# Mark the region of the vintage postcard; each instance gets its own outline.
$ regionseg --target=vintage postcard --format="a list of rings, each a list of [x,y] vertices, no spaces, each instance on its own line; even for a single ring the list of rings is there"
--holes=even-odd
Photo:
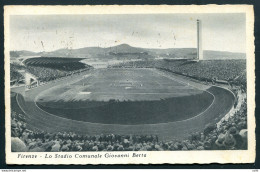
[[[4,6],[5,66],[6,149],[6,164],[144,164],[241,163],[255,162],[255,96],[254,13],[252,5],[206,5],[170,6],[166,5],[152,6],[113,6]]]

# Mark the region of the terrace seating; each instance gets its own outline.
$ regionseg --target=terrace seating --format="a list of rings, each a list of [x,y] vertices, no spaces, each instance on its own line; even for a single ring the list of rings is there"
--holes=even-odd
[[[153,68],[165,69],[169,71],[184,75],[186,76],[195,77],[198,79],[203,78],[209,80],[207,81],[218,80],[223,80],[231,82],[234,81],[234,84],[245,84],[246,82],[246,72],[245,74],[246,66],[246,60],[207,60],[196,62],[189,61],[185,60],[153,60],[149,61],[139,61],[128,63],[122,63],[117,65],[111,66],[109,67],[121,67],[119,68],[127,67],[131,67],[144,68],[148,67]]]
[[[67,72],[61,71],[56,69],[52,69],[43,67],[35,67],[27,66],[27,71],[35,76],[36,76],[39,81],[45,82],[57,79],[58,78],[66,76]]]
[[[23,69],[23,67],[19,65],[13,64],[11,64],[10,67],[10,77],[11,85],[15,84],[15,83],[19,82],[19,81],[24,79],[24,76],[20,73],[17,71]]]
[[[26,68],[27,72],[28,72],[35,76],[40,83],[42,83],[54,80],[67,76],[69,76],[80,71],[89,70],[90,68],[91,67],[86,67],[83,69],[71,71],[66,70],[62,70],[50,68],[42,67],[31,66],[27,66]]]
[[[81,69],[86,68],[86,65],[80,62],[81,58],[70,58],[52,57],[40,57],[38,58],[32,58],[25,60],[24,64],[27,66],[36,67],[40,67],[57,70],[64,71],[73,71]]]

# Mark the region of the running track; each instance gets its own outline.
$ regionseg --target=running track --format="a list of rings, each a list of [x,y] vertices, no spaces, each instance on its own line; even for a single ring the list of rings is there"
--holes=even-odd
[[[16,99],[18,104],[21,109],[26,115],[28,120],[27,123],[29,128],[35,128],[49,132],[55,132],[64,131],[68,132],[72,131],[81,134],[87,134],[91,135],[98,134],[108,134],[112,133],[117,134],[156,134],[162,139],[167,140],[177,138],[185,138],[191,133],[202,130],[208,123],[215,123],[223,117],[233,106],[235,97],[229,90],[219,87],[212,86],[208,88],[201,84],[193,82],[179,76],[171,75],[167,74],[169,78],[176,79],[181,82],[188,82],[196,87],[206,88],[206,91],[213,95],[214,95],[214,100],[210,106],[203,112],[194,117],[186,120],[174,122],[155,124],[135,125],[103,124],[84,122],[72,120],[56,116],[48,113],[39,108],[34,101],[36,96],[41,92],[58,84],[64,84],[68,82],[79,80],[88,72],[84,72],[77,77],[76,76],[70,77],[66,79],[58,81],[54,83],[50,83],[30,90],[25,93],[31,98],[25,101],[21,94],[17,94]]]

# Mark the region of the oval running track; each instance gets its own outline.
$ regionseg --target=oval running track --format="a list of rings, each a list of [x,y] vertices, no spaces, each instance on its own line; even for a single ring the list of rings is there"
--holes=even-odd
[[[22,111],[24,112],[27,117],[27,123],[28,127],[38,129],[49,132],[75,132],[81,134],[87,134],[91,135],[98,134],[140,134],[154,134],[158,135],[160,139],[166,140],[182,138],[186,137],[191,133],[202,130],[206,125],[213,122],[215,123],[219,121],[224,115],[228,113],[233,106],[235,98],[232,92],[224,88],[213,86],[205,90],[213,95],[214,95],[214,100],[210,106],[203,112],[189,119],[181,121],[165,123],[154,124],[132,125],[108,124],[91,123],[89,122],[77,121],[56,116],[48,113],[39,108],[36,104],[34,100],[37,95],[45,89],[50,88],[59,84],[64,84],[68,81],[65,80],[73,81],[80,80],[82,75],[83,76],[90,72],[83,72],[76,77],[76,76],[71,77],[34,88],[26,92],[27,96],[30,100],[25,101],[23,96],[21,94],[17,94],[16,99],[17,102]],[[170,76],[174,78],[174,75]]]

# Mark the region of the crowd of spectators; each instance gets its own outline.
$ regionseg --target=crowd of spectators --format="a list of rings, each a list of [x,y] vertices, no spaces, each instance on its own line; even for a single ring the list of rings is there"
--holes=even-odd
[[[24,68],[22,66],[15,64],[10,64],[10,77],[11,85],[12,85],[24,79],[24,76],[18,71],[21,70]]]
[[[86,68],[74,71],[66,71],[52,68],[40,67],[31,66],[27,66],[26,68],[27,72],[28,72],[36,77],[38,81],[42,82],[46,82],[54,80],[67,76],[69,76],[80,71],[87,70],[91,69],[90,68]]]
[[[77,73],[77,72],[90,69],[90,66],[85,66],[85,68],[77,70],[72,71],[70,70],[62,70],[54,68],[41,67],[35,66],[23,66],[15,64],[11,64],[10,67],[10,78],[11,84],[13,84],[21,80],[24,80],[25,77],[19,71],[19,70],[23,70],[24,71],[23,73],[27,72],[31,74],[36,77],[38,81],[42,82],[46,82],[61,78],[67,76],[74,74],[72,73]]]
[[[20,73],[15,70],[11,69],[10,71],[11,81],[15,81],[13,80],[19,81],[20,79],[24,79],[24,76],[20,74]]]
[[[217,80],[222,80],[232,82],[236,84],[246,84],[246,60],[204,60],[200,61],[178,60],[148,60],[146,61],[138,61],[129,63],[129,62],[118,64],[110,67],[117,67],[121,68],[125,67],[148,68],[155,68],[166,69],[173,72],[187,76],[200,78],[205,80],[206,78],[208,81]]]
[[[80,71],[87,70],[91,68],[92,67],[88,65],[80,62],[81,58],[72,58],[52,57],[38,57],[36,58],[30,58],[26,59],[23,63],[26,71],[27,72],[31,74],[41,83],[42,83],[58,79],[67,76],[71,75]]]
[[[56,69],[47,68],[43,67],[36,67],[28,66],[26,67],[27,71],[28,72],[35,76],[39,81],[46,82],[57,79],[58,78],[60,78],[65,76],[69,73],[67,72]]]

